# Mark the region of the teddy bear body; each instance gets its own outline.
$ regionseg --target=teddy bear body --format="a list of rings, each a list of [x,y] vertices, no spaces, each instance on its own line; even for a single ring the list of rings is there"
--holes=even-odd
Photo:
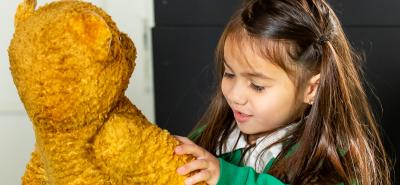
[[[162,184],[183,184],[185,177],[176,173],[176,169],[191,160],[191,156],[176,156],[172,150],[180,143],[166,131],[149,122],[124,94],[135,65],[136,50],[128,36],[120,32],[111,18],[104,11],[89,3],[71,0],[53,2],[35,10],[36,0],[25,0],[18,8],[15,19],[15,32],[9,48],[10,68],[20,97],[33,124],[36,138],[35,150],[22,179],[23,184]]]

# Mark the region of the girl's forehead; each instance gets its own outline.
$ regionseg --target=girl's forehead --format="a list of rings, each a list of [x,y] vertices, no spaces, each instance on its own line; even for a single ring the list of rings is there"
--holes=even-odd
[[[274,71],[279,70],[279,66],[278,66],[267,57],[263,55],[253,47],[254,43],[248,41],[242,40],[234,40],[228,37],[226,40],[224,47],[224,60],[227,65],[231,66],[238,66],[242,70],[249,72],[255,72],[259,73],[263,71],[271,73]]]

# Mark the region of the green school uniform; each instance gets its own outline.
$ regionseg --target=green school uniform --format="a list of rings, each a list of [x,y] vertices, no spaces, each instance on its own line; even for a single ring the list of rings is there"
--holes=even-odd
[[[267,173],[266,173],[271,167],[273,163],[274,158],[269,161],[263,171],[263,173],[257,173],[252,167],[248,167],[243,165],[240,160],[242,152],[239,148],[238,150],[219,156],[218,158],[220,162],[220,177],[217,184],[220,185],[245,185],[243,184],[250,185],[283,185],[285,184],[275,177]]]
[[[267,173],[272,166],[274,162],[275,158],[272,158],[267,164],[262,173],[257,173],[253,168],[248,166],[244,166],[240,159],[242,154],[242,149],[238,149],[229,153],[223,154],[218,157],[220,164],[220,176],[217,185],[284,185],[286,184],[275,177]],[[190,136],[189,134],[189,139],[193,140],[197,138],[201,133],[205,127],[203,127],[194,131]],[[289,154],[297,148],[293,147],[289,150]],[[344,183],[340,183],[337,185],[344,185]]]
[[[273,163],[274,158],[269,161],[263,171],[263,173],[257,173],[252,167],[244,166],[240,159],[241,159],[242,149],[238,149],[238,150],[218,156],[220,163],[220,176],[217,185],[283,185],[285,184],[275,177],[267,173],[266,173],[271,167]],[[193,132],[193,133],[187,137],[192,140],[197,138],[201,133],[205,127],[201,127]]]

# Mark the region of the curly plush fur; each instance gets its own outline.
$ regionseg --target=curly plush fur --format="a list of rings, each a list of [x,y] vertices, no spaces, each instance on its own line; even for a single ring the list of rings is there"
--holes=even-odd
[[[176,168],[192,160],[192,156],[176,156],[173,150],[179,143],[172,135],[149,122],[135,106],[128,100],[124,94],[135,65],[136,51],[132,41],[125,34],[120,32],[110,17],[104,11],[89,3],[72,0],[57,1],[46,5],[35,11],[36,0],[25,0],[18,8],[15,18],[15,33],[9,48],[10,68],[20,97],[33,124],[36,138],[35,150],[22,179],[22,184],[91,184],[183,184],[185,177],[176,173]]]

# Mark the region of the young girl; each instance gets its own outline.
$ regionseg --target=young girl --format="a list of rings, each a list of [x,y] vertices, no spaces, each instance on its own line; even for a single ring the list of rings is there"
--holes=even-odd
[[[194,143],[187,138],[179,137],[183,144],[174,149],[177,154],[193,154],[198,159],[177,169],[177,172],[183,175],[193,172],[195,174],[186,180],[186,185],[204,181],[210,184],[263,184],[267,185],[290,184],[343,184],[382,185],[391,184],[387,159],[377,126],[363,88],[359,59],[353,52],[337,17],[327,3],[322,0],[248,0],[229,22],[220,40],[217,50],[217,61],[219,84],[208,110],[191,136]]]

